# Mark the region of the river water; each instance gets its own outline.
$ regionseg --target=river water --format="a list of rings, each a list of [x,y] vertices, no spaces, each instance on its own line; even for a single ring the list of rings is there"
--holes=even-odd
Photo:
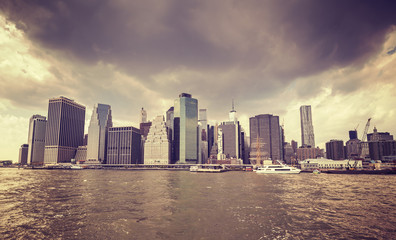
[[[140,171],[118,170],[29,170],[0,168],[0,239],[249,239],[394,239],[396,235],[396,175],[345,175],[323,174],[317,175],[305,173],[294,175],[261,175],[250,172],[230,172],[210,174],[181,171],[160,171],[150,170]]]

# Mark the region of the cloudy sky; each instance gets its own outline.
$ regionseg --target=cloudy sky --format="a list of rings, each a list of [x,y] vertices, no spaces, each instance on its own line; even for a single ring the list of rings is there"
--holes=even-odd
[[[129,125],[138,126],[138,116],[141,106],[147,110],[149,119],[164,114],[181,92],[191,93],[199,102],[199,108],[207,108],[210,121],[227,120],[233,98],[239,118],[247,131],[249,117],[259,114],[271,113],[279,116],[284,125],[287,142],[293,139],[301,143],[299,106],[311,104],[313,116],[316,143],[321,147],[330,139],[348,140],[348,130],[356,128],[361,136],[368,118],[373,117],[369,133],[375,125],[379,130],[396,134],[396,1],[290,0],[257,1],[205,0],[194,1],[184,0],[70,0],[66,1],[14,0],[1,0],[0,5],[0,158],[17,161],[19,145],[27,142],[28,120],[34,114],[47,115],[48,99],[62,95],[71,98],[87,107],[86,118],[88,123],[94,103],[103,103],[112,105],[114,126]]]

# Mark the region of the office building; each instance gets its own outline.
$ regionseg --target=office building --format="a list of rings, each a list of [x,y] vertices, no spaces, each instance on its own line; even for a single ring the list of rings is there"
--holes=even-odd
[[[86,163],[97,164],[103,164],[106,162],[107,140],[108,129],[112,126],[112,121],[111,106],[104,104],[98,104],[94,106],[94,107],[90,122],[88,129],[88,137],[89,135],[87,149]]]
[[[282,141],[281,137],[279,121],[279,117],[269,114],[255,115],[257,116],[249,118],[250,130],[250,161],[254,164],[262,164],[265,160],[264,164],[269,164],[274,161],[282,160]]]
[[[393,135],[389,135],[391,134],[388,132],[378,132],[376,128],[374,126],[373,133],[367,134],[367,140],[368,142],[373,141],[384,141],[393,140]]]
[[[22,144],[19,150],[19,157],[18,164],[23,165],[27,165],[28,153],[28,146],[29,148],[28,144]]]
[[[298,161],[302,161],[306,159],[313,159],[323,157],[323,154],[322,149],[318,148],[320,147],[315,148],[307,147],[301,147],[297,149],[297,159]]]
[[[170,164],[171,151],[171,147],[170,142],[168,138],[166,123],[163,116],[157,116],[152,122],[151,126],[148,133],[144,146],[144,164]]]
[[[79,146],[77,149],[74,161],[76,162],[74,163],[86,163],[87,161],[87,148],[89,148],[85,145],[86,146]],[[92,164],[94,162],[88,162]]]
[[[226,122],[222,122],[218,127],[218,129],[221,129],[222,135],[222,152],[225,154],[226,158],[236,158],[241,159],[243,155],[242,151],[242,147],[243,141],[241,134],[241,127],[238,121],[234,122],[235,121],[230,121]]]
[[[71,159],[75,157],[75,154],[78,147],[83,145],[85,116],[85,106],[77,103],[75,101],[61,96],[58,98],[49,99],[48,116],[45,135],[45,142],[44,163],[49,164],[71,162]]]
[[[197,132],[198,120],[198,103],[197,99],[192,98],[191,94],[183,93],[180,94],[178,99],[175,100],[174,107],[174,150],[175,156],[174,162],[182,164],[186,163],[193,164],[197,163],[198,159],[198,140]]]
[[[199,109],[198,122],[198,163],[201,164],[206,163],[209,155],[208,145],[207,136],[208,132],[207,115],[207,110],[205,109]]]
[[[113,127],[109,128],[108,132],[107,151],[107,164],[143,164],[141,157],[141,139],[140,130],[136,128],[129,126],[131,127]]]
[[[368,142],[369,148],[370,159],[373,160],[384,160],[384,157],[396,156],[396,141],[394,140],[383,140],[381,141],[372,141]]]
[[[328,159],[337,160],[341,160],[345,159],[344,149],[344,145],[342,140],[330,140],[330,141],[326,143],[326,158]]]
[[[315,147],[314,133],[312,117],[311,108],[310,104],[305,106],[301,106],[300,109],[301,129],[302,146],[308,146]]]
[[[28,143],[29,147],[28,148],[27,165],[41,165],[45,162],[44,161],[45,139],[46,125],[47,122],[46,117],[39,115],[34,115],[30,118],[29,122]]]

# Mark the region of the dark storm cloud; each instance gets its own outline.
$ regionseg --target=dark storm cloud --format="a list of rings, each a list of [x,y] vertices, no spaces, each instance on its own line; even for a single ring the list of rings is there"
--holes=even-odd
[[[70,53],[88,63],[104,62],[113,64],[120,70],[138,77],[147,86],[155,90],[161,91],[151,76],[176,69],[182,66],[192,71],[206,73],[206,79],[199,79],[196,75],[187,83],[199,92],[213,83],[218,93],[226,95],[231,91],[227,87],[243,84],[237,91],[240,97],[253,98],[259,94],[263,97],[275,94],[296,78],[315,74],[335,66],[340,67],[354,64],[357,68],[374,54],[379,52],[391,25],[396,23],[396,15],[393,11],[396,6],[395,1],[322,1],[318,0],[306,1],[179,1],[175,0],[163,1],[89,1],[71,0],[67,1],[7,0],[0,3],[3,13],[31,38],[45,47]],[[180,89],[180,83],[166,82],[167,89]],[[321,84],[312,84],[316,88],[320,88]],[[223,80],[221,84],[215,84],[219,79]],[[235,74],[221,74],[234,71]],[[313,93],[317,91],[305,91]]]

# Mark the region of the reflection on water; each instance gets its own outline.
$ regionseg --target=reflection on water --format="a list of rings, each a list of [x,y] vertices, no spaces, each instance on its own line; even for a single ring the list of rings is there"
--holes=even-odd
[[[288,175],[258,175],[254,173],[236,172],[229,172],[218,174],[204,174],[174,171],[149,171],[91,170],[76,171],[60,170],[42,170],[0,169],[0,239],[11,239],[343,239],[391,239],[396,233],[396,188],[394,184],[396,176],[360,175],[316,175],[310,174]]]

